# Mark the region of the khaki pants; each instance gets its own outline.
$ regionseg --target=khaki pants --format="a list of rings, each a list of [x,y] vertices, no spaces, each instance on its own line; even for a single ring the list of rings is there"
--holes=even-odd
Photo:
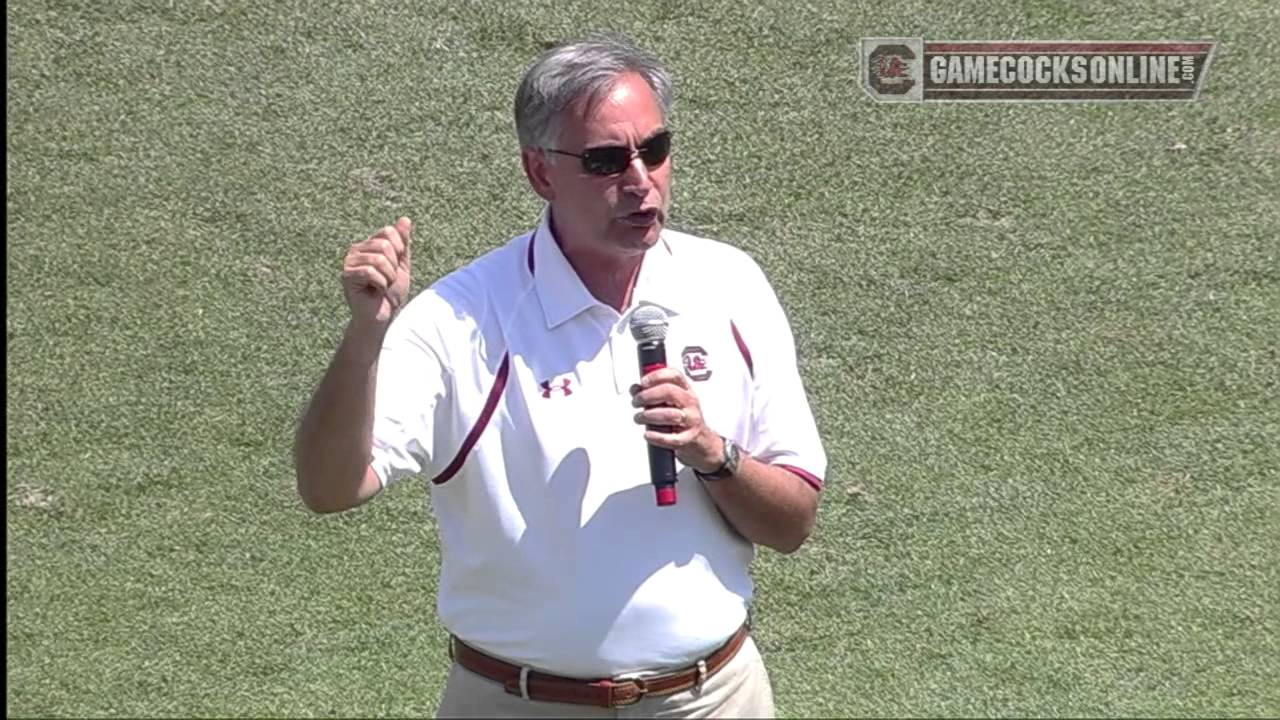
[[[750,718],[773,718],[775,714],[771,686],[763,661],[753,640],[749,636],[735,657],[716,674],[707,679],[700,692],[692,689],[663,696],[645,697],[633,705],[611,709],[591,706],[532,701],[507,693],[500,684],[466,670],[455,662],[451,668],[437,714],[440,718],[497,717],[520,718],[629,718],[652,717],[711,718],[745,717]]]

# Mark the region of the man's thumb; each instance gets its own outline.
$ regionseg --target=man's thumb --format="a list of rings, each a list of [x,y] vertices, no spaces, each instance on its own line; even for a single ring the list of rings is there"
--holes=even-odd
[[[408,217],[400,217],[396,223],[396,229],[403,241],[405,246],[405,255],[409,256],[411,248],[412,222]]]

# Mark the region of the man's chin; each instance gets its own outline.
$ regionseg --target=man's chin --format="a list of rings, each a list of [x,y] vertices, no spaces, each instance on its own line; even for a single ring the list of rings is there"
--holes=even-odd
[[[614,229],[615,236],[622,246],[639,250],[646,250],[656,244],[660,237],[664,224],[660,219],[647,224],[639,225],[624,222],[617,225]]]

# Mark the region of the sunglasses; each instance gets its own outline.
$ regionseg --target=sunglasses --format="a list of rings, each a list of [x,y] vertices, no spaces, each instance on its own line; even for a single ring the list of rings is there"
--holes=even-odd
[[[656,134],[634,150],[623,146],[606,146],[586,149],[582,154],[549,148],[544,150],[557,154],[576,157],[581,160],[584,172],[591,175],[604,176],[616,175],[625,171],[634,157],[639,156],[648,169],[655,169],[666,161],[670,154],[672,131],[665,130]]]

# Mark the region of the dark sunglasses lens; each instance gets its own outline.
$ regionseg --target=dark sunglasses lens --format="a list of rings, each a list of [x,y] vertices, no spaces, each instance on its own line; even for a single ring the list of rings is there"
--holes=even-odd
[[[671,134],[666,131],[653,137],[639,149],[639,154],[648,168],[655,168],[662,164],[669,156],[671,145]]]
[[[596,175],[612,175],[622,172],[625,168],[629,161],[629,149],[621,147],[606,147],[587,150],[582,157],[585,172]]]
[[[631,152],[628,148],[617,146],[594,148],[585,151],[582,156],[583,167],[586,172],[595,175],[614,175],[624,172],[632,157]],[[665,131],[653,137],[638,149],[638,154],[648,168],[655,168],[665,162],[670,153],[671,141],[671,132]]]

